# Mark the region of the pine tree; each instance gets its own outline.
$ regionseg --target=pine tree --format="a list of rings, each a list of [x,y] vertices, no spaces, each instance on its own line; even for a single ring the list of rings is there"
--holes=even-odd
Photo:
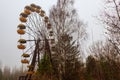
[[[52,65],[50,61],[50,58],[49,55],[48,55],[49,53],[45,53],[45,54],[44,53],[42,59],[40,61],[38,65],[38,69],[37,69],[38,74],[35,74],[41,78],[43,78],[43,80],[45,79],[51,79],[53,73]],[[42,79],[41,80],[42,80]]]
[[[66,34],[61,34],[61,36],[59,40],[58,41],[58,42],[55,47],[55,54],[52,54],[52,60],[54,61],[53,66],[55,69],[54,71],[58,79],[59,80],[78,80],[80,79],[79,72],[81,65],[80,61],[79,60],[80,57],[78,48],[75,44],[75,41],[72,41],[72,37],[70,35]]]

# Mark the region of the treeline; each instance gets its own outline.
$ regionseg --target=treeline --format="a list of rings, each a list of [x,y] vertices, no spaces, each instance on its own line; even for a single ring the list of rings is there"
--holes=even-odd
[[[49,60],[48,56],[45,55],[40,63],[37,71],[38,71],[36,75],[37,75],[37,80],[43,80],[47,79],[56,80],[120,80],[120,57],[116,49],[113,44],[112,44],[108,41],[105,43],[99,42],[95,44],[91,47],[90,46],[89,53],[92,55],[90,55],[86,58],[86,62],[84,64],[82,60],[76,59],[76,58],[74,53],[69,53],[69,58],[68,56],[64,56],[68,59],[62,61],[62,63],[61,64],[58,58],[57,59],[54,63],[55,64],[52,68],[51,66],[52,66]],[[70,58],[70,54],[72,55]],[[73,50],[72,47],[71,50]]]
[[[18,80],[18,79],[20,75],[23,75],[23,71],[22,68],[18,69],[17,68],[12,68],[11,70],[10,67],[6,66],[3,67],[2,66],[0,67],[0,80]],[[1,64],[2,65],[2,64]]]
[[[37,80],[43,80],[47,79],[56,80],[73,80],[120,80],[120,58],[119,54],[118,54],[116,49],[113,44],[112,44],[109,42],[103,43],[99,42],[90,47],[89,52],[91,55],[87,57],[86,62],[87,63],[84,63],[80,60],[76,60],[73,64],[73,60],[75,60],[76,59],[71,59],[72,57],[67,58],[70,60],[66,60],[65,67],[61,67],[61,70],[56,69],[58,68],[60,69],[59,65],[58,67],[59,62],[55,61],[55,68],[53,71],[53,67],[52,69],[51,64],[47,55],[44,55],[43,59],[41,60],[36,74],[35,75],[37,76]],[[9,67],[5,67],[2,69],[0,69],[0,80],[17,80],[19,76],[23,75],[22,70],[15,69],[15,68],[11,71]],[[62,63],[61,65],[63,65]],[[93,54],[95,55],[92,55]],[[58,72],[59,71],[61,72]]]

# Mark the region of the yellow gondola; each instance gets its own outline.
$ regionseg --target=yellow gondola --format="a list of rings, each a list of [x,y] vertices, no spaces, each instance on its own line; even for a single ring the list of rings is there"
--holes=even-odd
[[[19,19],[21,22],[27,22],[27,19],[26,18],[21,16]]]
[[[19,29],[18,28],[17,33],[22,35],[26,33],[25,32],[23,29]]]
[[[34,8],[38,7],[36,5],[32,3],[30,6]]]
[[[31,13],[31,7],[29,6],[25,6],[25,10],[30,10]]]
[[[19,44],[21,45],[17,45],[18,49],[25,49],[27,47],[25,45]]]
[[[21,59],[21,63],[28,64],[29,64],[29,61],[27,59],[23,59],[22,61]]]
[[[38,13],[40,13],[40,9],[38,9],[34,10]]]
[[[42,17],[46,16],[45,15],[45,11],[41,10],[40,15]]]
[[[20,29],[26,29],[26,26],[23,24],[19,24],[18,27]]]
[[[45,16],[44,19],[45,22],[47,23],[49,21],[47,16]]]
[[[31,11],[34,12],[35,12],[36,9],[33,7],[31,7]]]
[[[36,8],[40,10],[41,8],[41,7],[37,5]]]
[[[45,16],[44,19],[48,19],[48,16]]]
[[[25,53],[23,53],[22,56],[26,58],[29,57],[30,57],[30,55]]]
[[[23,44],[27,42],[25,39],[20,39],[17,41]]]
[[[27,16],[29,15],[23,12],[19,14],[21,15],[20,16],[24,17],[25,18],[29,17]]]
[[[31,14],[31,11],[27,9],[25,9],[24,12],[25,13],[28,15]]]
[[[36,5],[32,3],[30,6],[31,7],[31,11],[34,12],[36,9]]]

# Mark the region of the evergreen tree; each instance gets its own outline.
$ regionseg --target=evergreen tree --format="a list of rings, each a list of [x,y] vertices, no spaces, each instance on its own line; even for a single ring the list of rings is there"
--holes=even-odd
[[[75,46],[75,41],[72,41],[72,37],[70,35],[66,34],[61,34],[61,36],[58,41],[58,42],[55,47],[55,54],[52,54],[52,60],[54,61],[53,66],[55,70],[56,78],[57,76],[58,80],[79,80],[80,78],[79,69],[80,71],[81,63],[79,59],[80,58],[79,51],[77,46]]]
[[[47,54],[49,53],[45,53],[39,63],[38,66],[37,72],[39,73],[35,74],[40,77],[41,80],[44,79],[42,80],[47,79],[51,79],[53,74],[52,64],[51,64],[49,55]]]

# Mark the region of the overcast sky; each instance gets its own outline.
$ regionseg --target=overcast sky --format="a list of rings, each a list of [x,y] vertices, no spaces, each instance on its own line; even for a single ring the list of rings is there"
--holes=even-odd
[[[22,64],[20,63],[21,57],[21,51],[17,49],[17,41],[19,38],[19,36],[16,31],[17,30],[17,26],[20,22],[19,19],[19,15],[23,10],[25,5],[30,5],[28,4],[34,3],[41,6],[46,12],[47,14],[49,13],[49,9],[55,4],[56,4],[57,0],[0,0],[0,32],[0,60],[3,66],[5,65],[8,66],[13,67],[17,66],[18,67]],[[74,7],[75,7],[79,15],[80,19],[84,20],[87,24],[88,22],[88,31],[90,34],[92,30],[93,32],[93,34],[94,40],[98,40],[101,39],[102,35],[101,37],[102,31],[100,27],[99,29],[99,27],[93,16],[97,16],[101,9],[101,0],[76,0]]]

